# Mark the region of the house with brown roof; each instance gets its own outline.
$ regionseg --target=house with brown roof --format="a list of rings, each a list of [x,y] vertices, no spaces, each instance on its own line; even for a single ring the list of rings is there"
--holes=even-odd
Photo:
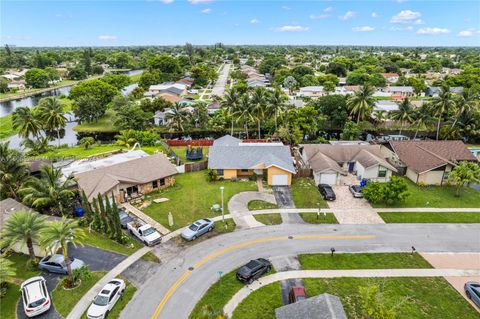
[[[450,173],[458,161],[471,161],[478,162],[477,158],[475,158],[462,141],[417,141],[411,140],[409,141],[389,141],[389,148],[394,152],[396,157],[407,167],[406,172],[406,176],[415,183],[429,185],[441,185],[445,183]]]
[[[379,145],[345,144],[302,144],[300,148],[302,159],[313,172],[314,179],[316,184],[320,184],[337,185],[341,184],[341,175],[345,176],[350,173],[356,175],[358,180],[364,179],[373,181],[386,182],[390,180],[392,173],[398,171],[386,159]]]
[[[176,168],[168,159],[164,154],[155,154],[154,155],[144,156],[124,161],[118,161],[111,165],[93,165],[91,169],[79,172],[80,173],[73,173],[79,188],[84,191],[89,201],[99,194],[113,194],[119,203],[138,198],[155,190],[165,188],[171,186],[175,183]]]

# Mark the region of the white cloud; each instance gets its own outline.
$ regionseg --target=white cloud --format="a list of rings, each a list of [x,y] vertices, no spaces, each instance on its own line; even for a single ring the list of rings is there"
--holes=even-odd
[[[353,18],[356,14],[355,12],[351,11],[347,11],[343,16],[339,16],[338,18],[343,21],[349,20],[349,19]]]
[[[251,19],[250,22],[252,24],[257,24],[261,22],[257,19]]]
[[[98,39],[104,41],[112,41],[117,40],[117,36],[113,35],[102,35],[98,36]]]
[[[213,0],[188,0],[190,3],[195,5],[196,4],[203,4],[213,2]]]
[[[395,26],[390,28],[390,31],[412,31],[414,29],[413,26],[411,26],[401,27]]]
[[[376,18],[379,16],[376,12],[372,12],[371,15],[371,17]]]
[[[299,25],[286,25],[274,29],[274,31],[279,32],[301,32],[308,31],[309,29],[309,27],[307,27]]]
[[[428,35],[434,35],[445,34],[450,33],[450,30],[445,28],[432,27],[428,27],[426,28],[422,28],[418,30],[417,29],[417,34]]]
[[[368,26],[363,26],[359,27],[353,27],[352,30],[354,32],[371,32],[375,30],[375,28]]]
[[[421,17],[421,13],[416,11],[407,10],[403,10],[398,13],[398,14],[393,16],[390,21],[392,23],[411,23],[418,24],[422,23],[421,19],[418,19]]]
[[[463,30],[458,33],[457,36],[462,37],[471,37],[477,34],[480,34],[480,30],[477,30],[473,28],[471,28],[469,29]]]
[[[212,11],[210,8],[206,8],[206,9],[201,10],[201,13],[208,14]]]
[[[285,6],[280,7],[284,10],[291,10],[291,7]]]
[[[324,19],[330,17],[330,15],[329,14],[325,14],[315,15],[312,14],[308,17],[313,20]]]
[[[327,7],[322,10],[325,12],[331,12],[334,8],[330,6],[331,7]]]

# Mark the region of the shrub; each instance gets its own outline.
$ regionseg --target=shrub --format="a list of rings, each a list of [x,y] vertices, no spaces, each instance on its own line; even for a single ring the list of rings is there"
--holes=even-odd
[[[218,180],[218,175],[217,171],[212,169],[208,169],[207,173],[208,181],[210,181],[210,182]]]
[[[369,182],[363,189],[363,195],[365,199],[372,203],[378,203],[383,200],[384,196],[383,195],[383,186],[381,183],[377,182]]]

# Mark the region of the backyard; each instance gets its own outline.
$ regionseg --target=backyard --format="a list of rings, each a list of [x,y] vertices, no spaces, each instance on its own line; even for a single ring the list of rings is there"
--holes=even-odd
[[[86,122],[79,124],[73,128],[74,131],[79,132],[98,132],[107,133],[118,132],[119,130],[114,124],[116,117],[115,111],[109,108],[102,117],[95,121],[88,123]]]
[[[73,157],[76,159],[82,159],[90,156],[99,154],[106,153],[118,150],[128,150],[127,148],[119,145],[113,144],[95,144],[86,149],[82,146],[77,146],[66,148],[58,148],[46,153],[40,155],[39,157],[46,158],[52,158]],[[155,153],[156,151],[165,153],[163,146],[147,146],[140,148],[144,151],[149,154]]]
[[[208,147],[202,147],[203,151],[203,158],[200,160],[195,161],[189,160],[186,159],[186,151],[187,147],[185,146],[175,146],[170,148],[175,152],[182,162],[202,162],[206,160],[206,156],[208,155]],[[195,148],[197,147],[192,147]]]
[[[197,172],[175,175],[176,182],[174,186],[147,195],[145,199],[150,201],[156,198],[167,198],[168,202],[156,203],[152,202],[149,206],[143,209],[144,212],[163,225],[173,230],[180,228],[198,219],[206,217],[212,217],[221,215],[221,211],[214,212],[211,208],[213,204],[217,204],[221,205],[221,198],[220,187],[224,185],[224,200],[225,214],[228,214],[228,201],[233,195],[243,191],[253,191],[257,189],[256,183],[252,181],[221,181],[211,182],[207,181],[206,171],[201,171]],[[168,223],[168,213],[171,212],[173,216],[174,225],[170,227]]]

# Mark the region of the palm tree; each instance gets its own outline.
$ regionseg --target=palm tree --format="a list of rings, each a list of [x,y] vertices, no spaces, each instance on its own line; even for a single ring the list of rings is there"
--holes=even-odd
[[[42,98],[39,104],[39,109],[40,117],[42,121],[44,126],[47,130],[56,131],[57,135],[57,142],[60,147],[60,130],[66,126],[66,118],[63,112],[63,108],[58,99],[52,96],[53,97]]]
[[[171,112],[167,113],[166,117],[168,121],[168,123],[171,129],[173,129],[177,131],[184,132],[185,128],[185,124],[187,120],[187,116],[185,112],[182,110],[183,106],[177,102],[171,108]]]
[[[418,133],[421,127],[426,126],[432,122],[432,119],[430,110],[430,106],[427,104],[422,104],[422,106],[416,109],[413,114],[413,123],[416,127],[415,136],[414,134],[414,139],[416,139]]]
[[[49,144],[49,140],[48,137],[44,136],[40,136],[35,140],[33,140],[29,138],[25,138],[21,143],[21,144],[24,148],[28,149],[32,152],[34,152],[40,154],[46,153],[49,149],[50,148]]]
[[[22,152],[9,148],[9,141],[4,143],[0,143],[0,193],[2,198],[7,197],[12,197],[19,201],[18,191],[28,176],[28,171],[27,166],[24,161],[24,156]]]
[[[375,112],[375,120],[380,124],[384,123],[388,118],[388,112],[384,110],[380,110]]]
[[[465,114],[470,114],[472,110],[473,110],[479,107],[479,101],[477,100],[473,90],[469,89],[465,89],[455,100],[456,109],[456,113],[454,117],[454,120],[452,124],[451,129],[453,129],[460,117],[461,117]]]
[[[25,106],[26,107],[20,107],[15,110],[12,114],[12,127],[18,131],[18,135],[24,138],[29,138],[30,134],[37,138],[40,132],[42,126],[39,120],[39,117],[35,109],[30,108]]]
[[[233,118],[238,111],[239,97],[240,96],[238,92],[235,88],[231,88],[233,89],[228,90],[224,96],[223,100],[221,102],[221,106],[227,109],[228,113],[231,118],[231,134],[233,137],[234,119],[235,118]]]
[[[392,119],[400,122],[401,126],[399,132],[399,136],[400,134],[401,136],[404,123],[411,123],[413,120],[412,115],[413,111],[413,107],[411,103],[408,98],[405,98],[399,106],[398,110],[392,111]]]
[[[76,246],[76,244],[81,244],[85,236],[84,230],[78,227],[78,221],[70,220],[64,217],[61,219],[63,220],[50,223],[41,231],[41,245],[46,249],[50,249],[52,253],[56,253],[61,248],[64,259],[64,261],[67,266],[67,271],[70,276],[72,276],[71,262],[68,253],[68,244],[70,243]]]
[[[116,141],[116,145],[117,144],[121,146],[125,146],[127,148],[129,148],[134,145],[137,141],[134,130],[122,130],[119,134],[115,136]]]
[[[41,168],[41,178],[31,177],[19,191],[20,194],[23,195],[23,202],[32,207],[48,209],[52,213],[56,215],[64,215],[64,210],[74,196],[75,195],[74,182],[73,176],[71,176],[64,178],[60,169],[53,168],[53,166],[46,165]]]
[[[370,115],[372,111],[375,104],[375,99],[373,98],[374,88],[369,85],[364,85],[361,89],[352,96],[348,98],[347,102],[347,106],[349,109],[352,115],[357,114],[357,124],[362,119]]]
[[[21,250],[26,244],[29,254],[31,260],[34,261],[36,257],[33,246],[33,242],[38,242],[41,230],[46,226],[46,217],[31,211],[19,211],[8,217],[2,230],[2,244],[10,248],[19,242]]]
[[[437,117],[437,121],[436,140],[440,139],[439,138],[440,126],[443,116],[448,114],[451,110],[455,108],[455,102],[452,97],[452,95],[448,86],[443,86],[438,96],[433,99],[431,106],[433,115]]]
[[[282,114],[282,113],[288,109],[287,100],[288,98],[278,89],[274,90],[276,91],[271,92],[271,93],[268,97],[268,104],[267,108],[269,113],[273,114],[275,122],[275,133],[277,130],[277,117]]]
[[[250,111],[250,115],[257,121],[258,129],[258,138],[261,139],[261,122],[265,119],[267,108],[267,94],[265,88],[261,87],[256,87],[251,97]]]

